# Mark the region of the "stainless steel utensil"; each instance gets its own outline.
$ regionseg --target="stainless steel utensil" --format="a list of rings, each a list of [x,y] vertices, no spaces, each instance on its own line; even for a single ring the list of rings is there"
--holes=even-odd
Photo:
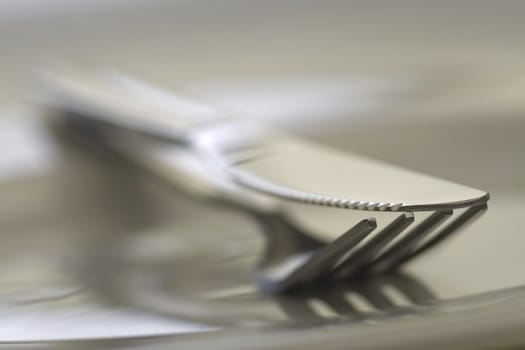
[[[75,123],[94,129],[101,140],[117,151],[155,171],[160,172],[186,187],[191,187],[201,194],[235,204],[254,214],[265,225],[274,225],[267,231],[267,247],[256,270],[256,279],[261,289],[271,292],[282,292],[319,281],[350,278],[394,269],[432,248],[484,212],[489,196],[486,192],[316,145],[247,121],[233,118],[215,107],[176,96],[144,83],[119,74],[107,72],[83,76],[53,73],[43,73],[43,96],[47,106],[57,110]],[[321,242],[291,223],[285,215],[287,201],[354,210],[367,210],[377,213],[390,211],[402,213],[375,233],[378,224],[376,218],[363,219],[331,243]],[[442,224],[458,209],[462,212],[446,225]],[[420,222],[411,230],[406,229],[416,221],[415,211]]]

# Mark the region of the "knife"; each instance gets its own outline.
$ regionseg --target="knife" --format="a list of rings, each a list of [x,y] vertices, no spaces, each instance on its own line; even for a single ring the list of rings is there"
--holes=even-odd
[[[39,100],[49,107],[70,113],[94,123],[128,131],[149,138],[175,144],[187,153],[194,155],[206,170],[213,174],[214,182],[228,183],[228,187],[241,187],[245,192],[255,192],[273,198],[310,204],[356,210],[383,211],[425,211],[463,208],[483,204],[490,198],[487,192],[353,154],[337,150],[277,131],[268,126],[234,116],[230,113],[207,103],[173,94],[158,87],[120,73],[106,70],[87,74],[41,71],[39,75],[40,92]]]

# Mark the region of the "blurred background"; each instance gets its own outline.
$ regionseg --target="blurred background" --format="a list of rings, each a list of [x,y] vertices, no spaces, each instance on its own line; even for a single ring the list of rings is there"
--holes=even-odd
[[[292,1],[280,2],[224,0],[218,1],[95,1],[2,1],[0,12],[0,39],[3,55],[0,70],[3,86],[1,97],[4,110],[25,103],[33,68],[59,61],[109,67],[166,85],[184,84],[242,114],[261,118],[282,126],[310,133],[344,131],[343,139],[361,151],[384,158],[383,151],[394,161],[433,172],[433,164],[446,160],[449,165],[437,173],[472,171],[463,164],[463,158],[489,154],[497,147],[515,147],[517,128],[500,125],[489,136],[467,131],[478,127],[488,116],[500,119],[519,118],[523,114],[525,81],[523,70],[522,16],[525,5],[520,1],[364,1]],[[452,130],[437,131],[421,139],[418,133],[405,127],[401,134],[392,135],[391,130],[378,130],[374,145],[356,135],[346,137],[355,126],[398,124],[399,120],[442,125],[442,120],[460,119]],[[476,153],[449,144],[458,137],[480,139]],[[503,162],[519,178],[516,160],[491,157],[492,161]],[[450,148],[418,157],[426,145]],[[475,169],[487,181],[501,181],[488,172]],[[378,144],[387,137],[402,142],[385,142],[387,149]],[[483,141],[504,134],[496,143]]]
[[[42,258],[35,259],[34,247],[56,250],[57,239],[34,240],[36,231],[56,231],[50,223],[61,218],[67,206],[63,192],[56,201],[56,188],[65,188],[59,180],[52,180],[63,153],[38,129],[23,123],[39,118],[39,111],[31,102],[33,69],[60,62],[115,69],[168,88],[181,86],[247,118],[253,118],[321,142],[485,190],[491,193],[490,209],[484,217],[442,253],[409,269],[424,280],[444,298],[519,286],[525,282],[523,247],[525,239],[520,223],[525,207],[525,46],[523,41],[525,1],[452,0],[434,1],[317,1],[197,0],[151,1],[125,0],[5,0],[0,3],[0,146],[0,227],[7,243],[2,254],[3,286],[33,286],[34,280],[43,281]],[[20,339],[20,328],[14,327],[3,335],[8,339]],[[91,225],[104,210],[100,208],[83,220]],[[172,324],[163,324],[154,329],[172,330]],[[45,270],[55,273],[56,261]]]

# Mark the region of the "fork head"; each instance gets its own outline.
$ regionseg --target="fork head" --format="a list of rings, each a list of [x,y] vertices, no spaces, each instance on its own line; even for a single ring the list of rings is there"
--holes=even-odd
[[[280,293],[294,290],[302,286],[365,277],[369,275],[392,271],[434,247],[470,223],[487,209],[486,203],[461,210],[450,209],[432,212],[424,219],[418,221],[412,212],[404,212],[377,231],[378,224],[374,217],[362,220],[332,242],[326,243],[314,238],[309,234],[299,229],[281,215],[257,215],[267,239],[267,245],[255,272],[255,279],[261,290],[270,293]]]

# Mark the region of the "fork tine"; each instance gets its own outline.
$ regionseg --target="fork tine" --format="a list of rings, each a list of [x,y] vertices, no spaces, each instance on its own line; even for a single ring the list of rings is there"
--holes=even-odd
[[[381,231],[377,234],[367,243],[357,251],[336,267],[332,273],[332,277],[337,279],[346,278],[356,273],[373,260],[376,255],[390,242],[403,231],[413,222],[414,218],[413,213],[404,213],[395,219]]]
[[[416,257],[428,250],[434,247],[460,229],[471,223],[484,212],[487,208],[487,204],[480,205],[471,207],[464,212],[434,236],[417,248],[407,255],[401,260],[397,262],[397,267]]]
[[[432,232],[452,214],[453,210],[444,210],[435,212],[418,225],[407,234],[391,246],[374,261],[368,271],[381,272],[394,269],[398,264],[400,262],[413,251],[420,242]]]
[[[289,287],[313,281],[327,274],[332,267],[352,248],[354,247],[371,233],[377,226],[375,218],[369,218],[361,221],[335,240],[316,252],[299,268],[282,281],[283,286]]]

